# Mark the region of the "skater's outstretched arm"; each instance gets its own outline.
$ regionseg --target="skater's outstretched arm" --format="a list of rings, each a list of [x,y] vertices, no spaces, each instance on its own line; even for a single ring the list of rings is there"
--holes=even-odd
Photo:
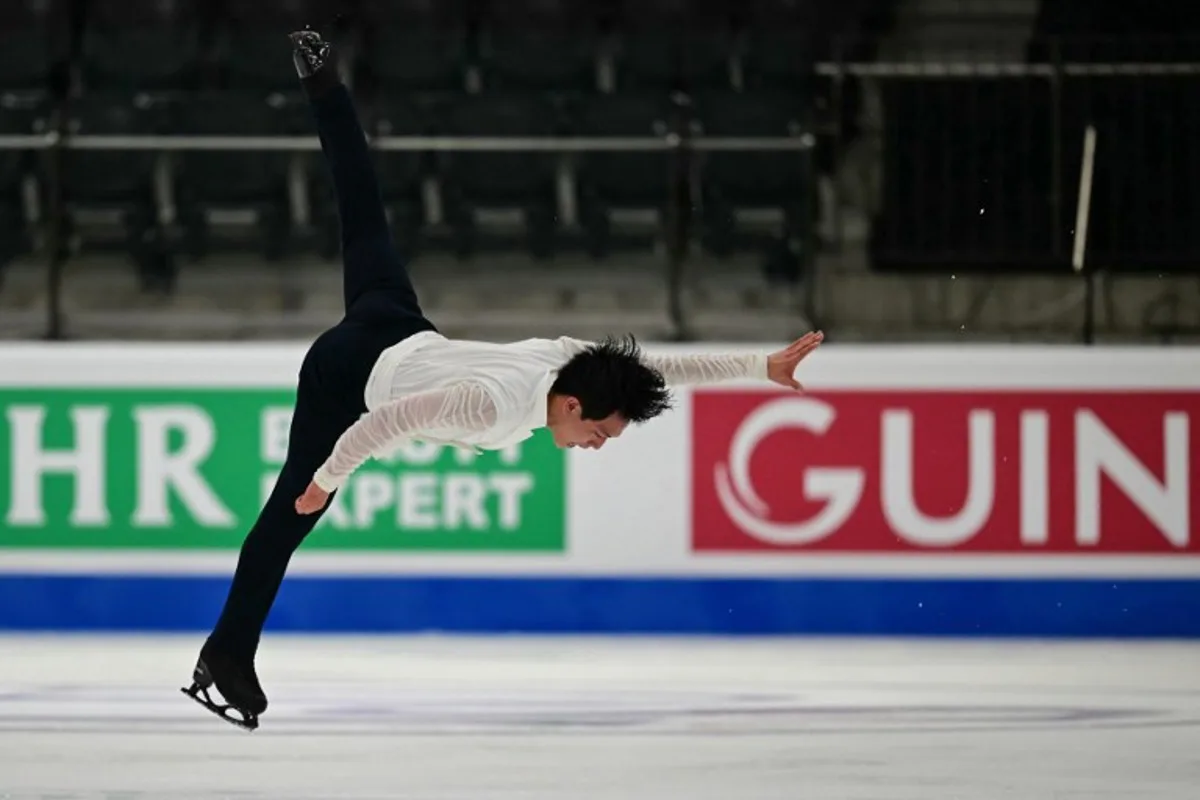
[[[818,348],[823,339],[823,333],[808,333],[782,350],[773,353],[670,355],[642,354],[644,362],[661,373],[668,384],[676,386],[710,384],[739,379],[765,379],[796,390],[802,388],[792,375],[800,362]],[[581,352],[592,343],[564,337],[563,341],[571,355]]]
[[[326,495],[341,487],[353,472],[370,457],[391,452],[405,442],[419,437],[422,432],[451,430],[465,434],[484,431],[496,423],[497,409],[490,395],[476,382],[463,382],[445,389],[410,395],[376,409],[366,414],[342,434],[328,458],[314,474],[312,481]],[[302,513],[311,513],[322,506],[306,511],[298,503],[297,508]]]

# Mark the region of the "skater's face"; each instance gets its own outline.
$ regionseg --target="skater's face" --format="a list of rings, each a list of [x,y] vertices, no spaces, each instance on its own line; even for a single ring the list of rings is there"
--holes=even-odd
[[[548,426],[552,433],[556,446],[562,448],[601,449],[608,441],[621,435],[627,426],[627,422],[615,413],[603,419],[583,419],[581,403],[574,398],[560,398],[561,406],[558,414],[553,414]]]

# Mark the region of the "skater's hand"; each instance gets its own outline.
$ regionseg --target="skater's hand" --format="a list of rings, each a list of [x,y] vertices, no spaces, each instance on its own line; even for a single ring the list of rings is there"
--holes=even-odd
[[[329,497],[329,493],[326,492],[314,483],[310,483],[303,495],[296,500],[295,505],[296,510],[299,514],[304,515],[315,513],[324,507]]]
[[[771,381],[789,388],[803,391],[803,387],[794,377],[794,373],[800,362],[818,348],[824,337],[823,332],[811,332],[797,340],[786,348],[768,356],[768,377]]]

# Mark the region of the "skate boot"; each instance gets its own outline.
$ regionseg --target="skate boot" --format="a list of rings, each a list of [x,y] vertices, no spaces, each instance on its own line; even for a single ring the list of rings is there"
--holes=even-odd
[[[318,33],[308,29],[289,34],[293,47],[293,61],[298,74],[301,79],[309,79],[319,73],[331,59],[331,45],[324,41]]]
[[[268,703],[254,670],[252,662],[240,662],[227,654],[206,643],[194,668],[192,686],[180,690],[230,723],[249,730],[254,730],[259,726],[258,717],[266,710]],[[227,703],[222,705],[212,699],[208,691],[214,686]]]

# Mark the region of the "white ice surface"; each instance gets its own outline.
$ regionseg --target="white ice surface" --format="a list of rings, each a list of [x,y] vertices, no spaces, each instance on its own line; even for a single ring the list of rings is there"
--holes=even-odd
[[[1143,800],[1200,798],[1200,644],[826,641],[359,638],[304,639],[268,636],[258,666],[272,703],[258,732],[244,732],[217,719],[178,691],[189,677],[199,638],[13,637],[0,637],[0,798],[293,798],[572,798],[883,800]]]

